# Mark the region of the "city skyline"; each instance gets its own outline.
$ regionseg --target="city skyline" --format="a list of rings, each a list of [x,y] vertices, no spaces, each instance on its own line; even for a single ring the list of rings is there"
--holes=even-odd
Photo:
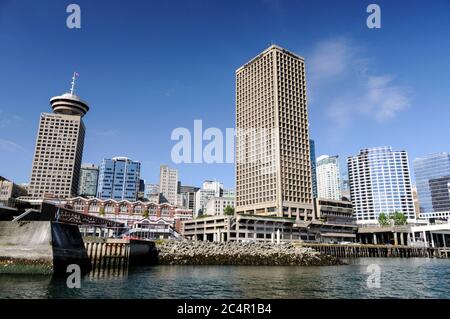
[[[340,154],[341,161],[361,149],[384,145],[407,150],[411,161],[417,157],[450,150],[447,142],[440,138],[448,112],[443,106],[449,98],[441,84],[446,82],[450,72],[442,72],[436,77],[429,70],[440,69],[448,43],[438,39],[445,36],[446,12],[438,13],[439,8],[446,8],[444,2],[438,2],[434,8],[424,8],[414,1],[407,7],[382,1],[383,27],[379,30],[368,30],[364,25],[366,3],[327,4],[338,13],[325,26],[318,24],[314,37],[298,36],[295,30],[306,29],[311,20],[303,15],[306,11],[314,18],[326,17],[324,12],[311,3],[299,5],[280,3],[279,8],[268,3],[256,11],[252,21],[255,25],[245,22],[242,15],[236,13],[230,16],[238,20],[237,26],[227,30],[228,21],[220,18],[220,13],[205,15],[206,10],[199,10],[169,29],[163,29],[174,18],[164,4],[148,10],[149,19],[142,23],[142,32],[137,24],[115,25],[114,20],[122,16],[127,21],[142,14],[130,6],[122,13],[111,3],[111,17],[101,16],[100,5],[79,1],[84,11],[82,30],[76,31],[64,27],[65,14],[63,9],[49,3],[41,5],[48,9],[46,14],[29,17],[19,14],[24,7],[33,7],[38,5],[18,1],[4,4],[0,18],[6,27],[0,30],[0,37],[5,41],[4,59],[0,63],[5,72],[0,75],[0,93],[3,102],[0,108],[0,137],[1,167],[8,167],[8,178],[18,183],[29,182],[38,114],[51,111],[46,102],[50,97],[69,88],[71,74],[75,69],[80,75],[77,92],[92,105],[86,121],[87,128],[83,162],[100,163],[102,159],[123,155],[142,162],[142,177],[153,184],[158,181],[159,165],[165,163],[179,170],[182,183],[186,185],[200,185],[203,179],[211,178],[223,181],[226,187],[234,187],[234,164],[209,164],[175,165],[170,160],[170,150],[174,143],[170,139],[170,132],[177,127],[192,128],[194,119],[202,119],[207,127],[234,127],[234,69],[274,42],[305,57],[307,72],[311,136],[316,142],[316,153]],[[367,109],[354,109],[368,101],[352,95],[340,80],[355,76],[352,83],[362,87],[381,109],[377,113],[370,102]],[[219,36],[224,40],[212,46],[207,43],[195,59],[190,54],[181,59],[179,53]],[[437,36],[427,40],[427,47],[409,42],[410,26],[419,37],[432,30]],[[124,41],[131,46],[124,45],[117,53],[110,53],[111,42],[101,41],[88,50],[94,39],[104,36],[108,39]],[[19,25],[29,18],[25,25],[32,25],[36,32],[44,33],[42,43],[35,43],[29,29]],[[121,107],[136,115],[132,127],[121,120]],[[159,152],[144,150],[136,143],[127,143],[136,137],[154,146]],[[424,10],[443,17],[441,22],[419,20]],[[413,26],[406,20],[394,21],[396,15],[414,17],[418,24]],[[197,31],[209,22],[211,30],[199,37]],[[261,28],[258,38],[251,39],[252,28]],[[232,1],[220,8],[229,13],[233,8]],[[146,34],[152,39],[147,45],[138,40]],[[244,13],[251,9],[252,4],[243,4],[240,11]],[[60,45],[65,42],[75,44],[72,51]],[[134,52],[142,52],[137,62],[131,62]],[[429,58],[418,65],[413,63],[426,54]],[[197,33],[190,42],[176,41]],[[333,127],[335,138],[322,127]],[[159,28],[160,37],[151,32],[152,27]],[[188,27],[184,33],[178,30],[183,23]],[[167,72],[157,65],[166,61]],[[269,21],[267,28],[255,20]],[[385,51],[384,46],[394,46],[394,50]],[[170,43],[164,39],[168,36],[175,40]],[[281,20],[263,19],[276,16]],[[380,100],[380,94],[391,98]],[[130,39],[125,39],[124,34],[131,34]],[[94,11],[96,18],[87,13]],[[26,49],[31,44],[35,50]],[[237,35],[238,29],[245,31]],[[100,63],[107,51],[107,57]]]

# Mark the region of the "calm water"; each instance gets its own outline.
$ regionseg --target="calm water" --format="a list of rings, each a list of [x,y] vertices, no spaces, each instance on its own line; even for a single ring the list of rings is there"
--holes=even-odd
[[[361,258],[347,261],[350,265],[340,266],[312,267],[220,266],[159,266],[131,269],[126,276],[100,278],[84,277],[80,289],[70,289],[66,287],[64,279],[52,279],[46,276],[12,275],[0,275],[0,298],[450,298],[450,260],[444,260],[417,258],[406,259],[372,258]],[[367,268],[369,264],[379,264],[381,271],[380,288],[369,289],[366,282],[368,277]]]

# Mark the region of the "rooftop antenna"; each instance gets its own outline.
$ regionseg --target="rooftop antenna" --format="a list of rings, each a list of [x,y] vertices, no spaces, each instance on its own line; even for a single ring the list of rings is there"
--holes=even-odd
[[[76,77],[79,77],[79,75],[76,71],[75,73],[74,71],[71,84],[71,88],[70,92],[72,96],[73,94],[74,96],[75,86]]]

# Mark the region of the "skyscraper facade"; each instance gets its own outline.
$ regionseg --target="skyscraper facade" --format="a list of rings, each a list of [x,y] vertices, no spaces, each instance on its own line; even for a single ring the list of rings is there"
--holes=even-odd
[[[407,151],[394,151],[389,147],[379,147],[377,148],[364,149],[356,156],[348,157],[348,173],[350,188],[350,193],[356,219],[358,223],[376,223],[380,214],[383,213],[389,214],[397,212],[403,213],[409,221],[415,219],[413,198]]]
[[[98,177],[99,173],[99,169],[97,165],[91,164],[81,164],[81,170],[79,182],[78,193],[79,196],[88,197],[95,197],[97,193]]]
[[[305,62],[303,58],[278,46],[273,45],[241,67],[236,72],[236,212],[241,213],[284,216],[298,216],[305,219],[313,214],[311,164],[306,96]]]
[[[316,166],[317,173],[317,179],[318,197],[324,199],[341,200],[341,181],[339,165],[339,159],[338,155],[334,156],[323,155],[317,158],[317,168]]]
[[[311,170],[311,174],[312,190],[312,194],[313,198],[317,198],[318,197],[317,180],[316,159],[315,150],[315,144],[314,140],[310,139],[310,152]]]
[[[66,93],[62,95],[51,98],[50,103],[54,113],[42,113],[40,117],[39,127],[36,142],[29,189],[29,195],[34,198],[40,199],[45,197],[58,198],[62,199],[74,196],[77,194],[84,143],[85,133],[85,126],[81,118],[90,110],[88,104],[75,95],[72,88],[71,93]]]
[[[140,162],[134,161],[125,157],[116,157],[111,159],[104,159],[100,166],[98,188],[97,193],[97,197],[101,199],[127,200],[136,202],[138,193],[140,181]]]
[[[179,191],[182,196],[182,203],[181,207],[187,209],[189,209],[195,212],[196,199],[196,195],[197,191],[201,188],[193,186],[181,186]]]
[[[208,190],[212,190],[215,192],[215,196],[217,197],[221,197],[223,194],[223,183],[216,181],[205,180],[203,183],[202,188],[203,189]]]
[[[160,181],[159,185],[160,187],[160,192],[165,199],[172,205],[177,205],[178,201],[178,170],[170,168],[166,165],[160,165]]]
[[[420,214],[425,218],[427,213],[450,211],[450,153],[437,153],[415,159],[413,163],[416,182],[417,191],[420,210]]]

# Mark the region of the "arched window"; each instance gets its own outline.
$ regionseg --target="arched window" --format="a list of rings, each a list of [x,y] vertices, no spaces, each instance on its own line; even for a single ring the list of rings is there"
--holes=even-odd
[[[143,209],[142,205],[136,205],[134,208],[134,213],[137,214],[142,214],[144,210]]]
[[[98,213],[100,209],[100,206],[98,202],[92,202],[89,207],[89,212],[92,213]]]
[[[76,201],[74,204],[74,210],[78,212],[82,212],[84,209],[84,202],[82,201]]]
[[[120,207],[120,213],[124,214],[128,212],[127,206],[126,204],[122,204]]]
[[[114,205],[113,203],[109,203],[105,205],[105,213],[109,213],[110,214],[114,213]]]
[[[156,206],[150,206],[149,209],[149,215],[156,215],[157,210]]]

